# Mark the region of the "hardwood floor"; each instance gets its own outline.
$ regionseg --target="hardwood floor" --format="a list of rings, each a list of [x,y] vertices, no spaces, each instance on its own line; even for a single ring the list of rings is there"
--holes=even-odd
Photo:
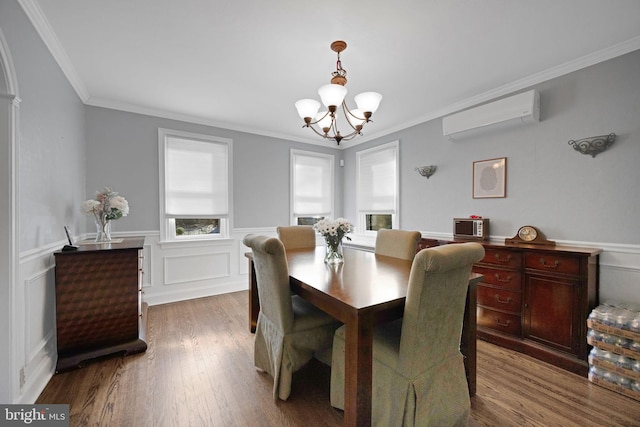
[[[247,328],[247,291],[181,302],[149,307],[148,352],[137,355],[107,358],[88,364],[81,369],[53,376],[36,403],[70,403],[71,426],[333,426],[342,426],[342,413],[329,405],[329,367],[315,361],[294,375],[292,395],[287,402],[272,400],[272,378],[253,367],[253,336]],[[472,402],[471,426],[640,426],[640,402],[602,388],[583,378],[517,353],[478,341],[478,391]]]

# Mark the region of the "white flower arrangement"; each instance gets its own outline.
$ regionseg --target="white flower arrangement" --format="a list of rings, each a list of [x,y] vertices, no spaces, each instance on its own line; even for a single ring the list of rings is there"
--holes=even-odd
[[[354,225],[344,218],[337,218],[335,221],[323,219],[314,224],[314,229],[324,237],[328,246],[335,248],[342,241],[343,237],[350,241],[352,239],[345,235],[354,231]]]
[[[103,190],[96,193],[96,198],[84,201],[81,205],[82,211],[87,214],[94,215],[96,221],[102,224],[108,221],[116,220],[128,215],[129,211],[129,206],[127,200],[116,192],[112,191],[110,187],[105,187]]]

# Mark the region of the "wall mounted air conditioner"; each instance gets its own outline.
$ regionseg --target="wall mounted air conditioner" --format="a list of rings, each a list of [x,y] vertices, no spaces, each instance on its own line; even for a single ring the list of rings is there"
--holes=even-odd
[[[443,135],[448,137],[449,140],[454,140],[468,135],[478,130],[493,129],[501,126],[525,123],[539,122],[539,93],[534,90],[505,98],[447,116],[442,119],[443,129]]]

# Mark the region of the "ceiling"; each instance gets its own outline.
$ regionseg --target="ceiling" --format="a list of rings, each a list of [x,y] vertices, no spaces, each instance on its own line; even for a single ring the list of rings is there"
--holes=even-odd
[[[80,97],[87,104],[161,116],[297,141],[328,144],[303,126],[293,104],[300,98],[318,98],[317,88],[329,82],[337,56],[328,48],[333,40],[345,40],[349,46],[341,55],[342,65],[348,72],[347,103],[354,108],[353,95],[365,91],[377,91],[384,95],[380,108],[358,138],[342,146],[350,146],[520,90],[531,85],[640,48],[640,0],[398,0],[355,0],[311,2],[300,0],[249,1],[245,0],[19,0]]]

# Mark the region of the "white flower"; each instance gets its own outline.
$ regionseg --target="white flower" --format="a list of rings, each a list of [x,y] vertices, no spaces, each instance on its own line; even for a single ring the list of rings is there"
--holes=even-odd
[[[127,216],[129,212],[129,206],[127,200],[123,198],[125,197],[120,196],[116,196],[110,199],[110,205],[111,209],[116,209],[121,211],[122,212],[122,216]]]
[[[101,206],[100,202],[96,200],[87,200],[83,202],[82,201],[81,207],[82,211],[87,214],[96,213],[98,212]]]

